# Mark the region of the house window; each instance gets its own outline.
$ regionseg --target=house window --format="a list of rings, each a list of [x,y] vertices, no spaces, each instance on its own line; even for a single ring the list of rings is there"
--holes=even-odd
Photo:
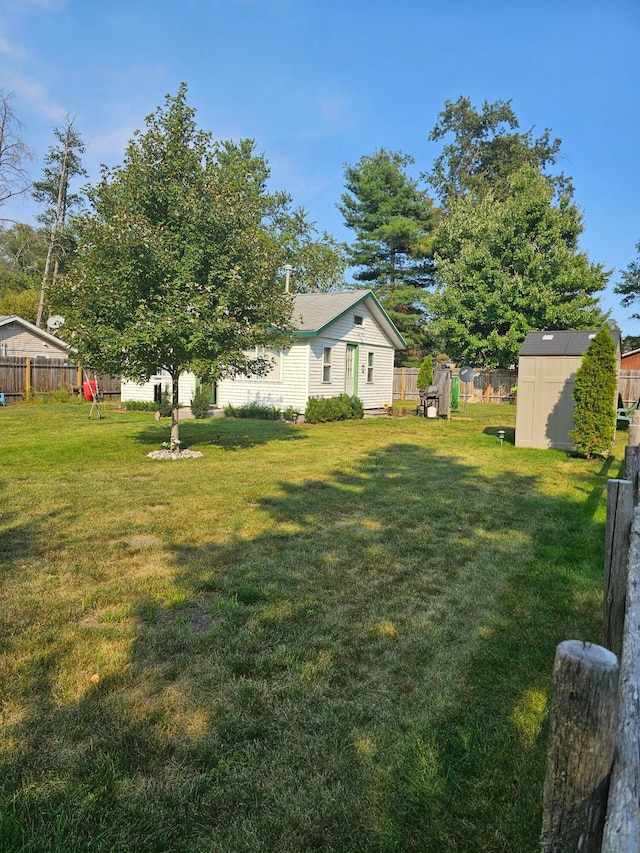
[[[254,375],[249,378],[254,379],[272,381],[280,381],[282,369],[282,351],[259,346],[247,352],[247,355],[251,358],[256,358],[265,359],[269,362],[266,374],[259,376]]]
[[[367,356],[367,382],[371,384],[374,380],[374,352],[369,352]]]
[[[323,347],[323,359],[322,364],[323,368],[322,373],[322,379],[323,383],[329,383],[331,380],[331,354],[332,352],[331,347]]]
[[[354,318],[354,325],[358,326],[362,326],[364,321],[364,320],[363,316],[359,315],[355,315]]]

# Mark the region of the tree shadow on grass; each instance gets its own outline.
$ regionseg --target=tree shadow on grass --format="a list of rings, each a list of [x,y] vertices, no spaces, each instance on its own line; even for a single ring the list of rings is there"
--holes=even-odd
[[[297,441],[304,438],[304,433],[297,427],[287,422],[244,419],[210,418],[203,420],[186,420],[180,423],[180,439],[182,448],[198,449],[210,445],[216,445],[224,450],[233,451],[258,446],[271,441]],[[158,449],[170,439],[170,422],[166,419],[143,428],[134,437],[136,441],[152,449]]]
[[[537,849],[546,738],[544,723],[555,645],[570,636],[597,641],[600,565],[587,557],[601,546],[602,524],[590,524],[581,503],[542,494],[535,477],[510,472],[487,478],[474,467],[414,444],[394,444],[297,485],[284,479],[259,504],[270,520],[268,529],[222,542],[214,536],[200,548],[174,547],[169,556],[184,603],[146,602],[139,593],[132,614],[120,622],[77,628],[94,632],[96,644],[129,637],[126,660],[71,703],[56,700],[55,677],[71,653],[64,644],[28,663],[28,705],[11,732],[16,746],[4,752],[2,775],[9,806],[0,826],[4,849],[235,851],[524,851]],[[191,618],[195,606],[208,618]]]

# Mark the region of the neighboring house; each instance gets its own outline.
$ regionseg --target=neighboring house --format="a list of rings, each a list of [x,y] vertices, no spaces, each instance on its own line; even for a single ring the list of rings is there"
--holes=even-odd
[[[620,370],[628,371],[635,370],[640,370],[640,349],[636,349],[622,354],[620,361]]]
[[[590,341],[596,336],[596,331],[550,331],[529,332],[519,352],[518,382],[515,443],[517,447],[571,449],[575,445],[568,434],[574,427],[574,405],[573,394],[576,372]],[[617,328],[610,332],[617,346],[617,359],[620,360],[620,333]]]
[[[293,341],[289,347],[278,350],[254,351],[256,355],[269,357],[274,365],[266,376],[238,376],[217,382],[216,401],[218,406],[243,406],[252,403],[303,412],[309,397],[334,397],[344,393],[359,397],[365,409],[379,409],[386,403],[392,403],[394,353],[396,349],[406,349],[406,343],[372,292],[367,290],[345,292],[302,294],[296,296],[292,315]],[[144,385],[122,381],[122,401],[131,399],[154,401],[162,391],[170,388],[169,376],[160,372]],[[199,381],[191,374],[183,374],[180,380],[179,398],[180,404],[189,405]]]
[[[72,350],[68,345],[59,339],[16,315],[0,315],[0,357],[10,357],[33,358],[40,357],[62,359],[68,358]]]

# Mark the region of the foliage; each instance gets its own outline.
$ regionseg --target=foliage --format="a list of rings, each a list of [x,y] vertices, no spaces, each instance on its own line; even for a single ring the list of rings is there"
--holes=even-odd
[[[449,211],[438,232],[436,249],[437,286],[430,299],[431,333],[438,345],[446,349],[457,362],[464,361],[479,367],[507,367],[516,361],[518,351],[527,333],[539,329],[586,329],[599,325],[604,318],[596,295],[605,287],[608,276],[599,265],[591,263],[585,253],[579,251],[578,240],[583,229],[582,218],[577,206],[566,198],[558,204],[553,204],[553,188],[534,168],[526,167],[508,177],[509,193],[501,200],[490,191],[480,200],[468,195],[450,201]]]
[[[325,292],[344,288],[345,284],[344,276],[347,263],[346,248],[327,233],[323,231],[319,236],[314,224],[309,222],[305,211],[301,209],[290,211],[284,207],[274,214],[272,222],[273,233],[280,253],[281,286],[285,279],[284,266],[289,263],[293,268],[291,275],[291,290],[296,293]]]
[[[627,269],[622,272],[622,282],[616,286],[615,292],[623,296],[621,302],[623,306],[627,307],[633,304],[640,299],[640,241],[635,245],[639,256],[628,265]],[[635,318],[640,318],[640,313],[631,314]]]
[[[419,391],[425,391],[433,382],[433,360],[431,355],[427,355],[422,361],[419,370],[417,380],[417,387]]]
[[[161,417],[172,417],[172,401],[169,392],[166,388],[163,388],[161,393],[160,402],[155,404],[154,407],[159,413]]]
[[[254,153],[253,141],[213,142],[210,135],[195,127],[195,110],[187,105],[185,84],[146,120],[146,131],[137,133],[128,146],[122,166],[102,171],[102,178],[88,193],[92,209],[79,223],[80,247],[71,272],[56,285],[57,305],[66,318],[65,339],[77,348],[81,360],[93,369],[143,382],[160,369],[168,371],[172,385],[172,443],[178,443],[178,377],[188,369],[206,380],[228,374],[262,374],[270,368],[269,360],[256,356],[256,347],[282,346],[293,305],[275,284],[280,255],[264,221],[283,200],[266,192],[269,170],[264,158]]]
[[[227,405],[224,410],[226,416],[232,418],[259,420],[269,420],[276,421],[281,419],[281,413],[278,408],[271,406],[264,406],[253,403],[243,406],[235,407],[230,404]]]
[[[37,317],[39,290],[47,252],[46,236],[43,229],[37,229],[25,224],[14,224],[10,227],[0,231],[0,314],[17,314],[27,321],[35,323]]]
[[[40,327],[44,311],[46,290],[50,282],[54,283],[61,268],[61,264],[72,256],[76,248],[73,230],[69,233],[66,232],[67,217],[82,200],[82,196],[69,190],[73,179],[87,174],[81,163],[81,155],[85,150],[85,146],[78,132],[73,126],[73,119],[67,117],[65,128],[57,128],[53,131],[59,145],[51,147],[46,157],[43,178],[33,184],[32,195],[39,202],[48,206],[37,218],[49,229],[49,238],[47,254],[42,277],[36,325]]]
[[[575,401],[574,414],[574,428],[569,434],[581,452],[590,459],[595,453],[600,456],[607,456],[611,449],[615,433],[616,419],[615,408],[617,385],[616,345],[607,326],[602,326],[592,340],[584,355],[582,362],[576,373],[573,397]]]
[[[357,269],[355,279],[373,288],[385,309],[407,342],[410,350],[424,346],[424,288],[430,284],[433,269],[431,235],[436,219],[436,213],[426,193],[416,180],[409,177],[406,170],[414,161],[410,156],[381,149],[371,156],[363,156],[356,165],[345,167],[346,192],[342,195],[342,203],[338,206],[347,227],[353,230],[356,238],[349,250],[351,262]]]
[[[363,418],[364,414],[363,405],[359,398],[351,397],[345,393],[335,397],[328,398],[310,397],[305,410],[305,421],[311,424]]]
[[[437,142],[452,137],[434,163],[432,172],[426,176],[446,211],[457,200],[468,195],[476,199],[485,197],[490,191],[494,199],[501,200],[510,196],[510,176],[528,166],[541,173],[550,165],[555,164],[559,156],[561,139],[550,139],[550,130],[546,129],[538,139],[534,138],[532,130],[518,133],[519,123],[509,100],[499,100],[493,103],[484,102],[480,112],[473,106],[469,98],[461,96],[454,102],[447,100],[428,139]],[[570,182],[562,175],[548,178],[549,184],[563,194],[570,193]]]
[[[128,411],[158,411],[158,404],[150,401],[132,400],[122,401],[122,408]]]
[[[208,390],[200,388],[201,389],[196,390],[190,404],[191,412],[196,419],[203,419],[208,416],[210,399],[210,394]]]
[[[622,340],[622,352],[627,353],[640,348],[640,335],[626,335]]]

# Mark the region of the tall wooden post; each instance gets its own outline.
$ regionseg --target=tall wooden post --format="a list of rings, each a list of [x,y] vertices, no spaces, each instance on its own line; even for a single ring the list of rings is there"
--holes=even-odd
[[[557,646],[554,670],[547,770],[544,789],[544,805],[541,847],[543,853],[568,853],[573,850],[582,853],[600,853],[610,774],[613,761],[615,743],[618,663],[615,655],[603,647],[570,639]]]
[[[405,369],[404,366],[401,370],[401,392],[400,397],[403,401],[405,399],[406,377]]]
[[[607,486],[607,509],[605,535],[604,576],[604,601],[603,605],[604,629],[603,644],[617,655],[621,654],[627,590],[628,562],[631,528],[634,510],[634,489],[631,480],[609,479]]]
[[[28,399],[31,395],[31,359],[27,357],[25,360],[25,397]]]

